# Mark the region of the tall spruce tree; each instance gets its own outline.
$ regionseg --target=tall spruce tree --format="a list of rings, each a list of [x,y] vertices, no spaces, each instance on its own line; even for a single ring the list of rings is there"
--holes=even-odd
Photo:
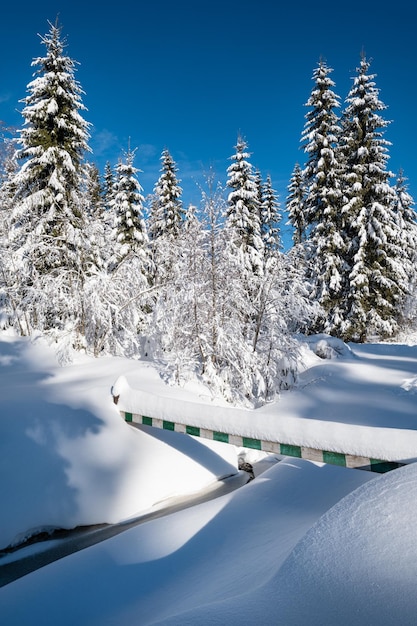
[[[116,214],[116,235],[115,258],[117,264],[129,255],[133,254],[139,257],[143,263],[142,274],[149,276],[150,267],[149,250],[149,244],[144,217],[144,201],[143,190],[137,178],[138,169],[134,165],[135,150],[128,148],[124,160],[120,160],[116,169],[116,179],[113,198],[110,204]]]
[[[32,65],[37,67],[34,79],[28,86],[28,95],[23,101],[25,106],[22,112],[25,122],[20,132],[20,149],[17,155],[22,164],[13,181],[16,190],[11,218],[10,260],[16,272],[20,304],[24,312],[27,333],[33,327],[43,329],[64,327],[69,320],[75,323],[80,314],[79,296],[88,257],[88,243],[83,232],[85,222],[80,194],[84,154],[88,149],[88,125],[79,112],[85,109],[81,100],[82,89],[75,79],[75,61],[64,54],[64,42],[61,37],[61,29],[56,22],[41,40],[46,47],[46,55],[34,59]]]
[[[7,243],[9,232],[9,222],[8,217],[13,205],[13,199],[15,188],[12,181],[18,168],[14,143],[13,131],[0,122],[0,134],[1,138],[0,147],[0,327],[7,327],[13,324],[14,312],[14,301],[12,295],[12,290],[16,278],[15,273],[10,265],[7,251]]]
[[[293,233],[292,237],[294,245],[303,244],[306,240],[306,219],[304,206],[305,196],[305,183],[303,175],[303,171],[299,163],[296,163],[293,170],[288,188],[288,195],[286,199],[286,208],[288,215],[289,223],[293,228]]]
[[[306,166],[303,174],[305,183],[306,193],[304,205],[309,243],[309,267],[308,275],[312,289],[312,298],[320,304],[324,312],[322,319],[317,321],[316,330],[337,333],[340,326],[340,304],[344,297],[346,243],[343,235],[344,225],[341,219],[342,194],[341,189],[341,168],[337,158],[338,154],[339,120],[335,111],[339,106],[339,97],[333,92],[334,83],[330,76],[332,69],[321,59],[313,74],[315,84],[307,104],[310,108],[306,116],[307,120],[302,136],[305,143],[304,149],[308,156]]]
[[[414,325],[417,317],[417,216],[414,208],[415,202],[408,190],[408,185],[407,180],[401,168],[397,175],[395,187],[394,213],[401,236],[401,242],[403,253],[402,262],[407,276],[408,286],[408,292],[405,301],[401,319],[402,325],[409,324],[410,322]]]
[[[406,272],[404,267],[401,237],[393,208],[395,201],[395,193],[389,181],[393,175],[387,168],[389,142],[384,137],[384,131],[389,123],[381,114],[387,107],[381,102],[375,82],[375,74],[369,74],[370,63],[363,54],[353,85],[346,99],[346,106],[342,118],[342,128],[340,144],[344,161],[344,177],[343,181],[344,203],[342,212],[349,244],[347,259],[349,268],[348,287],[344,301],[342,336],[348,340],[365,341],[373,336],[386,337],[393,335],[397,327],[397,318],[408,289]]]
[[[179,183],[181,182],[177,177],[177,167],[168,149],[164,149],[161,156],[162,167],[160,176],[154,188],[154,195],[152,199],[149,230],[150,236],[153,241],[159,238],[157,237],[168,235],[175,237],[180,233],[184,221],[185,213],[181,200],[182,190]]]
[[[415,208],[415,202],[409,192],[407,179],[404,174],[404,170],[400,169],[397,175],[396,181],[394,189],[395,194],[394,203],[394,213],[398,227],[402,236],[402,241],[403,257],[410,283],[415,285],[417,277],[417,216]]]
[[[51,24],[49,33],[42,38],[42,43],[46,46],[47,54],[34,60],[32,65],[38,67],[35,78],[28,86],[29,95],[23,100],[25,106],[22,112],[25,124],[20,131],[21,150],[17,153],[22,165],[15,178],[16,192],[13,219],[17,231],[22,231],[24,241],[31,232],[35,231],[37,253],[33,263],[41,273],[59,266],[78,266],[77,241],[83,225],[83,215],[80,209],[79,195],[84,154],[88,149],[88,125],[78,112],[85,109],[81,99],[82,90],[75,78],[75,62],[64,54],[64,42],[61,37],[61,27]]]
[[[177,177],[177,167],[168,149],[164,149],[161,156],[162,167],[160,176],[154,188],[154,192],[151,199],[148,229],[151,245],[153,268],[153,282],[158,285],[174,279],[176,265],[178,261],[179,247],[179,239],[184,227],[185,215],[181,197],[182,193],[181,182]]]
[[[253,167],[249,160],[251,155],[248,151],[247,143],[240,135],[235,147],[236,153],[231,157],[232,163],[227,170],[227,185],[231,190],[228,196],[228,204],[226,212],[226,226],[229,232],[231,246],[235,249],[232,255],[237,253],[243,270],[249,275],[254,274],[261,275],[263,270],[264,245],[262,241],[259,196],[259,187],[256,182],[256,177],[253,171]]]
[[[322,58],[313,73],[314,86],[306,105],[309,109],[306,115],[306,122],[301,139],[304,144],[304,150],[307,155],[307,160],[303,174],[306,193],[304,205],[307,226],[310,231],[321,221],[324,213],[330,211],[334,213],[340,193],[338,189],[337,174],[338,170],[335,152],[339,134],[339,121],[335,110],[340,106],[340,99],[332,89],[336,83],[329,77],[333,71]]]
[[[261,232],[265,253],[267,257],[274,253],[282,248],[281,234],[279,225],[282,218],[280,210],[280,204],[277,198],[276,191],[273,189],[271,177],[268,173],[265,181],[262,185],[262,194],[260,210]]]

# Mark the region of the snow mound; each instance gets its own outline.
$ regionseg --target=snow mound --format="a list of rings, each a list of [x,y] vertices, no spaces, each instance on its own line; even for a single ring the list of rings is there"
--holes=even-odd
[[[320,626],[334,624],[341,626],[373,624],[412,626],[416,623],[417,601],[415,586],[417,575],[417,543],[415,539],[415,520],[417,512],[417,465],[413,464],[378,477],[358,487],[320,517],[294,548],[284,562],[277,561],[277,567],[265,584],[261,582],[248,592],[226,600],[213,602],[154,623],[166,626],[223,625],[262,624],[262,626]]]
[[[417,465],[413,464],[384,475],[362,486],[339,502],[322,517],[297,546],[270,585],[275,591],[280,620],[288,626],[308,624],[322,626],[324,614],[328,624],[397,624],[408,625],[415,624],[417,609],[417,596],[415,592],[415,584],[417,576],[417,543],[415,539],[415,521],[417,513]]]
[[[324,334],[320,334],[304,337],[303,341],[313,353],[321,359],[334,359],[342,357],[344,358],[348,357],[352,357],[353,353],[350,347],[340,339]]]

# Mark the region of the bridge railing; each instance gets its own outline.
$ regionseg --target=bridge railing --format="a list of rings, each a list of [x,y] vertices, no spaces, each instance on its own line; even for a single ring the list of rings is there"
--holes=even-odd
[[[395,469],[405,464],[404,462],[390,461],[357,456],[340,452],[329,451],[305,447],[277,441],[270,441],[232,434],[222,431],[216,431],[189,424],[146,416],[121,410],[121,416],[129,423],[141,426],[157,428],[193,436],[221,442],[239,447],[254,449],[270,453],[299,458],[322,463],[327,463],[344,467],[382,473]]]

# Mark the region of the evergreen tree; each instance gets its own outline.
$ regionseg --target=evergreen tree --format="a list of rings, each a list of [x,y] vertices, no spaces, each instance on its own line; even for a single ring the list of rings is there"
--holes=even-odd
[[[306,192],[304,206],[307,226],[310,230],[321,221],[324,213],[330,211],[333,215],[338,206],[338,200],[340,196],[337,177],[338,169],[335,152],[339,134],[339,122],[335,110],[340,106],[338,97],[333,91],[334,83],[330,76],[333,70],[321,59],[313,74],[314,86],[306,105],[311,108],[306,115],[306,123],[302,135],[304,150],[308,156],[303,175]]]
[[[152,200],[149,231],[152,240],[156,240],[161,236],[170,235],[175,237],[178,236],[182,228],[185,214],[181,200],[182,190],[178,183],[182,182],[177,179],[177,168],[171,155],[167,149],[164,149],[161,156],[162,165],[161,174],[154,188],[154,196]]]
[[[251,275],[261,275],[263,267],[264,248],[261,231],[259,193],[252,165],[249,160],[251,155],[247,150],[247,142],[239,135],[235,154],[231,156],[232,163],[227,170],[228,177],[227,185],[231,190],[228,196],[228,206],[226,212],[226,227],[229,233],[230,243],[232,247],[231,256],[237,255],[242,270],[246,273],[249,281]]]
[[[341,219],[341,209],[342,197],[340,176],[341,169],[337,159],[338,152],[339,122],[335,110],[339,105],[339,98],[333,91],[334,83],[330,77],[332,71],[322,59],[313,73],[315,84],[307,104],[311,108],[306,116],[307,120],[302,136],[305,143],[305,151],[308,155],[307,163],[303,174],[306,188],[304,205],[309,243],[309,256],[308,275],[312,288],[312,298],[316,300],[324,310],[324,319],[317,322],[316,330],[332,333],[339,331],[341,319],[340,306],[345,294],[345,267],[346,245],[344,236],[344,225]]]
[[[39,272],[47,272],[56,267],[78,267],[79,261],[77,246],[83,224],[83,215],[80,209],[80,193],[84,152],[88,151],[88,123],[84,121],[79,112],[85,108],[81,101],[82,91],[74,76],[75,62],[63,54],[64,44],[61,38],[61,28],[51,24],[50,32],[41,40],[48,50],[46,56],[35,59],[31,65],[38,66],[35,79],[28,85],[29,95],[22,101],[26,104],[22,112],[26,123],[20,131],[21,149],[17,156],[23,163],[15,178],[16,189],[15,206],[12,218],[17,230],[22,236],[17,238],[25,245],[28,235],[34,233],[37,252],[33,261]]]
[[[102,209],[99,222],[96,227],[101,230],[102,236],[102,240],[101,253],[105,267],[114,264],[115,260],[114,251],[115,246],[116,220],[116,214],[114,204],[114,199],[116,187],[115,173],[108,160],[105,165],[102,188]],[[115,169],[117,170],[117,165]]]
[[[135,151],[129,148],[124,159],[120,159],[117,166],[112,198],[100,221],[102,227],[101,231],[95,221],[96,233],[101,233],[103,245],[103,260],[102,269],[88,279],[85,289],[85,306],[89,313],[85,332],[88,346],[95,355],[106,353],[127,356],[136,356],[144,352],[144,334],[148,324],[148,317],[152,310],[153,300],[150,288],[151,266],[149,245],[143,213],[143,202],[142,188],[136,176],[139,171],[134,165]],[[110,233],[110,227],[113,222],[113,228]]]
[[[32,64],[38,68],[33,81],[29,83],[22,113],[25,123],[20,132],[20,146],[18,157],[22,164],[12,182],[16,190],[11,220],[10,262],[17,273],[20,305],[24,312],[27,333],[31,327],[41,328],[61,328],[71,319],[77,326],[80,314],[79,294],[82,289],[83,277],[88,261],[88,243],[83,232],[85,221],[80,197],[84,154],[88,149],[88,125],[78,112],[85,109],[81,100],[82,89],[75,79],[75,62],[63,53],[64,43],[61,38],[61,28],[51,24],[49,33],[41,39],[46,48],[46,56],[35,59]]]
[[[402,261],[409,286],[402,313],[402,324],[412,322],[414,326],[417,318],[417,228],[417,219],[416,212],[414,208],[415,203],[408,191],[407,179],[402,169],[398,173],[395,188],[394,213],[399,231],[401,234],[401,244],[403,252]]]
[[[161,174],[155,186],[150,208],[149,225],[149,234],[151,242],[155,284],[169,281],[172,276],[179,252],[179,242],[177,241],[183,230],[185,215],[181,199],[182,191],[177,178],[177,170],[174,160],[166,148],[162,153],[161,158],[162,163]]]
[[[417,268],[416,264],[417,258],[417,216],[414,208],[415,204],[414,200],[408,190],[408,184],[402,168],[398,173],[394,190],[395,194],[394,203],[394,213],[397,225],[401,235],[401,241],[403,253],[403,259],[410,284],[415,284],[417,277]]]
[[[14,310],[15,305],[12,293],[16,280],[15,272],[11,266],[9,256],[7,250],[7,242],[9,234],[9,222],[8,217],[13,205],[13,199],[15,191],[15,187],[12,181],[18,168],[14,143],[13,129],[7,128],[1,121],[0,123],[2,144],[0,142],[0,327],[5,328],[13,324]]]
[[[144,218],[144,198],[142,194],[143,190],[136,176],[139,171],[134,165],[135,151],[128,148],[124,161],[120,160],[117,166],[117,180],[114,187],[114,195],[111,204],[116,216],[116,247],[115,256],[119,262],[132,252],[142,258],[144,264],[143,274],[149,273],[149,263],[148,240]]]
[[[384,139],[383,132],[389,123],[380,114],[387,108],[381,101],[374,81],[375,75],[369,73],[370,64],[363,55],[352,87],[346,100],[346,106],[342,119],[341,148],[344,159],[344,205],[342,211],[349,243],[348,256],[349,271],[348,288],[344,303],[345,310],[342,334],[345,339],[364,341],[374,335],[381,337],[391,336],[397,328],[397,316],[408,288],[406,272],[402,260],[401,236],[393,209],[395,193],[389,182],[393,174],[387,170],[389,142]]]
[[[264,246],[265,254],[269,256],[282,248],[282,244],[279,224],[282,218],[279,204],[275,190],[273,189],[270,175],[268,174],[264,184],[262,186],[262,192],[260,209],[261,225],[261,233]]]
[[[261,172],[257,169],[254,175],[254,179],[257,191],[257,195],[258,205],[261,208],[264,200],[264,185]]]
[[[303,174],[303,171],[299,163],[296,163],[292,174],[288,188],[289,193],[286,200],[286,207],[289,219],[289,223],[293,228],[293,235],[292,237],[294,245],[301,244],[306,241],[306,224],[304,204],[305,196],[305,186]]]

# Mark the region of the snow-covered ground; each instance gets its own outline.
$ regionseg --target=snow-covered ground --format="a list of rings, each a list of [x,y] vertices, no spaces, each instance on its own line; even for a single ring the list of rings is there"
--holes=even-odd
[[[381,475],[287,457],[235,492],[139,526],[47,566],[0,589],[0,617],[6,626],[59,625],[63,626],[172,624],[181,625],[282,625],[373,624],[412,626],[417,612],[417,545],[414,526],[417,509],[417,463]],[[193,493],[237,471],[239,448],[165,431],[133,428],[122,421],[109,390],[119,377],[159,398],[165,398],[164,412],[181,402],[200,402],[202,415],[209,406],[215,420],[226,419],[229,412],[222,402],[212,402],[206,389],[193,384],[181,390],[166,388],[152,364],[112,358],[92,359],[82,356],[72,366],[58,367],[52,351],[40,340],[33,342],[0,335],[1,410],[0,415],[0,548],[20,541],[37,530],[125,520],[169,498]],[[257,414],[274,415],[277,421],[292,420],[298,437],[306,426],[308,437],[325,438],[345,424],[350,445],[356,446],[355,427],[374,430],[376,440],[383,431],[391,429],[391,449],[403,456],[405,443],[398,431],[410,437],[408,457],[417,456],[414,444],[417,401],[417,347],[401,345],[345,346],[339,342],[325,340],[305,350],[306,367],[297,390],[283,394],[276,403],[245,415],[255,422]]]

